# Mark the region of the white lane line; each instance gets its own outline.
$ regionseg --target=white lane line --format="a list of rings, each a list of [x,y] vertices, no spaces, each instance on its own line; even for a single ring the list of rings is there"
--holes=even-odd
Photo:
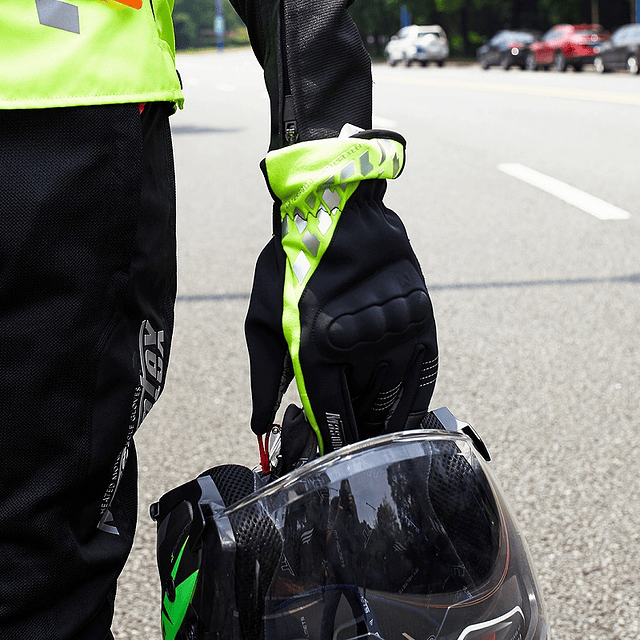
[[[630,213],[618,207],[547,175],[518,163],[510,163],[506,164],[499,164],[497,168],[506,174],[519,179],[548,193],[588,213],[601,220],[622,220],[631,218]]]

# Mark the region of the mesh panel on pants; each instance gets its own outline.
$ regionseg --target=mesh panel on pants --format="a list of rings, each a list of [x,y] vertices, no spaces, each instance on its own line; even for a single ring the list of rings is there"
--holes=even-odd
[[[136,469],[132,439],[132,407],[141,394],[140,329],[145,320],[163,334],[164,363],[168,360],[175,293],[175,205],[172,157],[165,106],[149,105],[141,118],[137,104],[0,112],[0,407],[0,444],[4,461],[0,469],[0,636],[4,640],[108,639],[116,581],[129,552],[136,522]],[[97,529],[107,489],[118,476],[118,490],[109,507],[118,535]],[[121,475],[118,463],[128,442],[128,462]]]

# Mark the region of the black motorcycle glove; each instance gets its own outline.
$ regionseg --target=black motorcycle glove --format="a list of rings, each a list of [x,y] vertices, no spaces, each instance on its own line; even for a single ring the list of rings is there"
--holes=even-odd
[[[281,226],[281,235],[275,235],[258,259],[246,325],[246,335],[250,358],[253,407],[252,428],[259,436],[270,428],[284,392],[294,376],[305,413],[318,438],[321,454],[366,437],[417,426],[428,409],[437,373],[437,349],[435,325],[431,303],[420,268],[400,219],[382,203],[387,178],[396,178],[404,166],[404,139],[390,132],[366,131],[353,135],[301,143],[269,153],[262,166],[275,202],[274,213]]]

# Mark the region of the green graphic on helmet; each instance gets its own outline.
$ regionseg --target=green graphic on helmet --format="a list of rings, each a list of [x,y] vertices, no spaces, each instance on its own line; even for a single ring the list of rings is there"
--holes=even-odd
[[[161,618],[162,633],[165,640],[175,640],[183,622],[188,608],[194,594],[198,576],[198,570],[194,571],[183,580],[176,585],[176,581],[184,551],[189,539],[187,537],[172,568],[170,583],[163,585],[164,591]]]

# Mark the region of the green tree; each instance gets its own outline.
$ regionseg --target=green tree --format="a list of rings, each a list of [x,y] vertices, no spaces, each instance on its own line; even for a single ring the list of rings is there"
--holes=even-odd
[[[211,46],[215,44],[213,29],[214,21],[216,13],[214,0],[175,0],[173,19],[176,33],[176,45],[178,49],[202,46]],[[227,40],[232,39],[248,44],[248,39],[244,25],[228,0],[223,0],[223,10]]]
[[[476,46],[502,28],[534,28],[542,31],[559,22],[591,22],[595,16],[605,28],[612,29],[630,21],[635,0],[357,0],[349,9],[371,54],[381,57],[384,44],[400,27],[401,7],[406,7],[414,24],[441,24],[451,40],[453,55],[474,56]],[[174,21],[178,48],[215,45],[213,26],[215,15],[215,0],[175,0]],[[228,0],[223,0],[223,12],[227,31],[225,41],[247,44],[248,40],[244,26]]]
[[[507,26],[511,2],[492,0],[435,0],[436,9],[446,18],[442,21],[447,23],[449,35],[454,51],[466,57],[473,55],[477,46],[486,38],[486,32],[492,32],[500,28]]]
[[[178,49],[186,49],[194,45],[197,38],[198,32],[197,24],[189,13],[181,12],[174,12],[173,17],[176,47]]]
[[[399,0],[369,0],[365,2],[361,0],[353,4],[349,11],[357,25],[371,55],[380,57],[385,44],[389,37],[399,29]]]

